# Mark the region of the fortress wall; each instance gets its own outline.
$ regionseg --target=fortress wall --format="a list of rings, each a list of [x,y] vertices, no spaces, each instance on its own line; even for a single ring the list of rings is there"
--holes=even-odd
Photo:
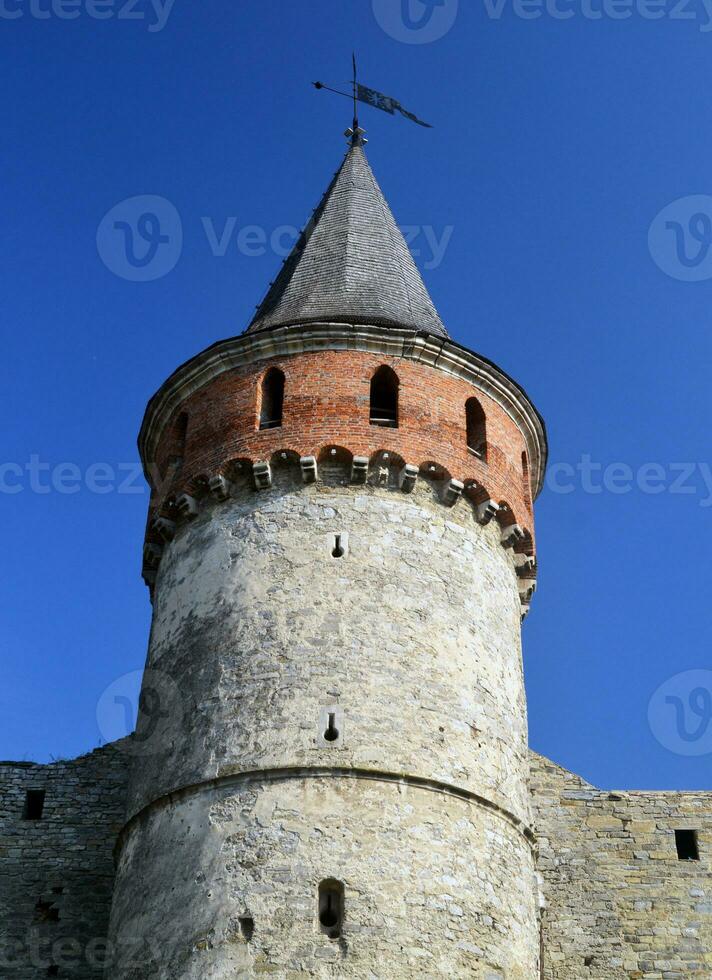
[[[539,755],[532,754],[532,798],[545,905],[543,924],[544,980],[710,980],[712,976],[712,793],[640,792],[605,792],[594,787]],[[678,859],[674,830],[697,830],[700,861]]]
[[[108,919],[114,875],[112,850],[124,816],[127,773],[127,757],[117,742],[72,761],[43,765],[31,763],[0,763],[0,976],[5,980],[36,980],[47,975],[96,980],[103,975]],[[41,820],[24,819],[27,790],[44,790],[46,795]]]

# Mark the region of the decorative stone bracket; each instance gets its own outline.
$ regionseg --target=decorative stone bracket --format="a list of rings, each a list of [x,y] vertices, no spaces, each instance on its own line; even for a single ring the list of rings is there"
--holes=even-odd
[[[272,474],[269,462],[256,462],[253,466],[253,474],[255,485],[257,490],[268,489],[272,486]]]
[[[304,484],[311,484],[316,482],[318,476],[317,459],[313,456],[305,456],[300,458],[300,465]]]

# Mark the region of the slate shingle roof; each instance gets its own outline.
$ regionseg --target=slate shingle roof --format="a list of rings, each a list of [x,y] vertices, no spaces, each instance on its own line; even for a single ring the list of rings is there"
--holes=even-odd
[[[254,332],[281,326],[321,321],[362,323],[411,328],[444,337],[448,336],[429,295],[409,250],[379,187],[361,146],[352,146],[309,223],[257,311],[247,331]]]

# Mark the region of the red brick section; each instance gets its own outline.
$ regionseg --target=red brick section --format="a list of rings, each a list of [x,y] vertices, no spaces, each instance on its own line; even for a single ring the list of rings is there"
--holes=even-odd
[[[510,505],[499,518],[503,526],[517,522],[533,537],[532,495],[522,466],[527,445],[517,425],[492,398],[467,382],[416,362],[353,351],[328,351],[278,357],[222,374],[186,399],[175,412],[160,441],[156,459],[145,461],[156,478],[150,517],[171,512],[171,501],[181,492],[195,493],[203,478],[229,471],[231,462],[268,460],[280,450],[322,458],[331,447],[342,447],[354,455],[372,457],[383,450],[426,469],[431,462],[466,485],[466,495],[478,500],[490,498]],[[375,370],[386,363],[397,373],[400,382],[398,428],[383,428],[369,424],[370,383]],[[286,378],[282,427],[259,431],[259,406],[262,377],[273,366],[281,368]],[[465,404],[474,395],[479,399],[486,416],[487,463],[481,461],[467,449]],[[188,418],[184,447],[181,433],[183,412]],[[531,553],[533,539],[522,546]],[[183,458],[182,466],[175,467],[176,458]],[[476,480],[476,488],[467,485]]]

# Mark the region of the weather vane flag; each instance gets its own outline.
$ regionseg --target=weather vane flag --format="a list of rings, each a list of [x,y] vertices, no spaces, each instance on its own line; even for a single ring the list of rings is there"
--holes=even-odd
[[[354,120],[353,133],[358,135],[358,110],[357,103],[362,102],[387,113],[393,115],[397,112],[419,125],[430,129],[432,125],[420,119],[413,113],[405,109],[399,101],[376,90],[361,84],[357,78],[357,72],[356,59],[354,54],[353,59],[353,92],[351,96],[346,93],[326,85],[318,81],[313,83],[315,88],[333,92],[354,99]]]

